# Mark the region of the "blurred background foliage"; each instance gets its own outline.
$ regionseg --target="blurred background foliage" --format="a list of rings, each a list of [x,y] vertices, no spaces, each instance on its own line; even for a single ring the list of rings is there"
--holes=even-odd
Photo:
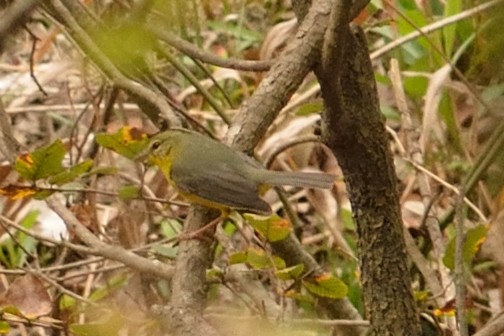
[[[131,147],[131,128],[152,135],[160,123],[137,107],[144,102],[117,80],[116,72],[159,95],[193,127],[206,130],[222,139],[228,123],[262,80],[264,73],[219,67],[200,60],[184,51],[179,41],[184,41],[204,52],[229,60],[269,61],[279,56],[297,31],[290,0],[92,1],[76,2],[70,12],[85,31],[96,50],[45,1],[32,15],[25,29],[9,36],[0,61],[0,91],[6,110],[11,116],[14,135],[28,153],[62,138],[58,171],[34,182],[52,178],[75,203],[86,204],[73,210],[102,239],[170,261],[177,253],[177,244],[165,243],[177,235],[187,208],[178,204],[153,206],[137,199],[141,177],[137,165],[114,153]],[[502,309],[502,254],[504,238],[504,160],[502,122],[504,115],[504,36],[500,31],[504,17],[503,2],[383,0],[373,0],[353,23],[361,25],[366,32],[378,86],[381,107],[387,123],[396,162],[404,224],[413,235],[431,268],[441,267],[433,256],[430,238],[424,225],[427,214],[433,212],[443,229],[446,251],[442,258],[451,270],[453,258],[453,217],[456,200],[452,187],[476,179],[467,196],[475,207],[467,211],[468,241],[464,258],[470,268],[469,295],[470,323],[473,330],[482,327],[493,313]],[[73,333],[85,335],[104,329],[113,334],[126,325],[141,334],[151,334],[153,327],[142,314],[129,325],[124,317],[133,311],[145,309],[147,298],[137,301],[122,297],[126,291],[141,288],[135,275],[127,280],[107,261],[94,261],[93,272],[76,261],[87,257],[47,241],[29,239],[23,232],[9,235],[11,222],[4,222],[0,259],[5,270],[28,268],[35,264],[76,293],[108,310],[99,323],[79,323],[73,315],[77,312],[96,317],[98,311],[85,308],[58,287],[51,287],[51,296],[59,298],[59,306],[50,317],[73,325]],[[291,192],[301,224],[292,228],[322,267],[346,285],[345,294],[362,314],[362,309],[355,229],[342,176],[333,194]],[[315,77],[309,75],[256,150],[262,161],[282,146],[313,133],[323,107]],[[264,249],[240,218],[227,222],[223,229],[240,255],[224,244],[216,250],[216,272],[232,266],[229,256],[255,273],[260,282],[278,301],[299,277],[281,281],[273,272],[268,248],[266,259],[249,247]],[[63,235],[75,243],[73,233],[48,230],[56,225],[53,217],[47,223],[48,209],[33,201],[2,199],[2,216],[28,229],[35,228],[57,241]],[[312,166],[341,176],[336,159],[319,146],[309,143],[283,151],[271,167],[277,169]],[[426,311],[436,312],[440,321],[453,314],[453,306],[439,307],[434,304],[433,294],[417,268],[412,267],[419,304]],[[259,309],[248,299],[236,300],[237,294],[217,280],[212,293],[212,308]],[[153,198],[168,199],[174,195],[160,176],[150,171],[144,178]],[[412,155],[421,153],[420,167],[429,173],[431,203],[425,205]],[[303,316],[316,317],[316,304],[309,291],[299,289],[296,303]],[[23,183],[9,166],[1,166],[2,194],[16,195],[16,191],[5,187]],[[401,38],[471,10],[475,13],[395,46]],[[152,281],[156,300],[164,301],[170,291],[165,280]],[[391,77],[391,60],[396,59],[402,83]],[[115,134],[113,147],[99,141],[104,133]],[[396,96],[401,89],[405,95],[405,110],[399,106]],[[282,207],[275,195],[265,195],[278,209]],[[5,283],[22,273],[6,272]],[[56,265],[69,265],[63,271],[53,272]],[[328,328],[320,328],[316,334],[328,335]],[[239,232],[248,239],[235,239]],[[59,324],[50,320],[49,325],[60,328]],[[54,178],[64,170],[67,176]],[[47,303],[45,296],[38,303]]]

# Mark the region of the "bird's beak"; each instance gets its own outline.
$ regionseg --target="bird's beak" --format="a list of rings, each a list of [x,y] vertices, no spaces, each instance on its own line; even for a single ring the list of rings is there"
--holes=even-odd
[[[149,154],[149,150],[150,149],[146,148],[140,152],[135,156],[133,157],[133,161],[138,162],[145,162],[147,159]]]

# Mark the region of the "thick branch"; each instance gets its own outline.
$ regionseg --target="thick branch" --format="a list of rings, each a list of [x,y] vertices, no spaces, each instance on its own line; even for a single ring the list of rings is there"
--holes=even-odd
[[[281,109],[295,92],[306,76],[311,70],[320,57],[320,50],[327,25],[332,2],[328,0],[314,0],[308,13],[302,22],[295,37],[259,85],[253,95],[242,107],[229,130],[228,139],[233,139],[234,147],[242,151],[251,152],[278,114]]]
[[[171,331],[170,335],[197,336],[220,336],[220,334],[204,319],[199,311],[186,307],[160,306],[155,306],[151,309],[153,313],[159,316],[164,330]]]
[[[333,66],[329,58],[323,61],[325,68],[319,67],[315,72],[320,81],[323,98],[326,105],[324,129],[323,130],[325,143],[333,150],[344,173],[359,237],[359,243],[364,300],[366,311],[370,318],[373,335],[397,335],[416,336],[421,334],[416,307],[411,288],[411,281],[408,270],[407,260],[394,166],[382,115],[379,108],[374,78],[365,39],[361,31],[355,35],[347,34],[342,63],[337,57]],[[335,71],[334,66],[340,66],[339,76],[328,76]]]
[[[213,258],[213,243],[211,238],[207,239],[192,239],[182,240],[179,246],[179,250],[176,261],[175,274],[172,283],[172,292],[171,304],[175,306],[188,306],[192,308],[200,310],[204,308],[207,288],[206,283],[206,270],[211,267]],[[183,233],[191,233],[201,228],[200,223],[208,224],[207,218],[217,217],[218,212],[214,210],[209,210],[199,206],[193,206],[188,217],[185,222]],[[215,227],[208,229],[208,238],[213,236]]]
[[[3,51],[3,48],[5,39],[11,36],[22,24],[28,20],[29,15],[34,8],[38,5],[38,0],[19,0],[12,3],[12,5],[5,11],[1,17],[0,24],[0,55]]]
[[[228,139],[234,137],[234,144],[235,148],[249,152],[255,146],[279,112],[307,75],[320,60],[323,39],[329,20],[329,15],[332,7],[333,1],[315,0],[308,13],[303,19],[295,38],[286,49],[256,90],[251,98],[237,116],[228,134]],[[283,241],[273,244],[274,252],[283,258],[291,265],[303,263],[307,269],[317,272],[321,272],[320,267],[310,255],[306,253],[295,237],[290,237]],[[346,298],[340,300],[320,300],[321,305],[331,318],[339,318],[361,320],[360,315]],[[352,335],[363,335],[366,328],[360,327],[345,327],[345,334]]]
[[[13,135],[10,118],[5,109],[2,101],[0,98],[0,151],[9,162],[13,164],[15,160],[21,146],[14,137]]]
[[[170,307],[164,307],[163,314],[166,319],[166,325],[173,329],[177,335],[213,335],[218,333],[206,321],[202,316],[202,311],[206,304],[207,289],[206,276],[206,270],[211,268],[213,260],[213,242],[211,238],[215,231],[215,225],[212,229],[208,229],[208,239],[194,239],[182,240],[179,246],[179,251],[176,258],[175,272],[172,281],[172,294]],[[199,206],[193,206],[185,222],[183,233],[188,234],[198,230],[212,218],[217,217],[218,212],[214,210],[210,210]],[[181,319],[182,314],[185,318]]]

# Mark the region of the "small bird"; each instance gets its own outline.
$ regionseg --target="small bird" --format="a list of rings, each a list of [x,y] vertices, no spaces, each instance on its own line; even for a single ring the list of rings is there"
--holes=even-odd
[[[190,202],[226,212],[231,209],[263,215],[271,215],[271,206],[259,196],[261,192],[270,187],[287,185],[305,188],[318,188],[329,189],[334,185],[335,176],[325,173],[271,171],[266,169],[258,162],[246,155],[208,137],[201,134],[183,129],[172,129],[158,134],[151,138],[147,147],[135,160],[146,160],[147,164],[158,166],[170,184],[183,196]]]

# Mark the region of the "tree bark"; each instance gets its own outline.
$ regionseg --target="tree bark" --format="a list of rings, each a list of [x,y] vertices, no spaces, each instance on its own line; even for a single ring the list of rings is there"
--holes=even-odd
[[[323,131],[324,142],[335,154],[345,177],[358,234],[360,254],[361,273],[365,309],[371,323],[372,335],[389,336],[405,335],[410,336],[422,335],[411,287],[411,281],[408,270],[400,208],[398,199],[396,177],[393,160],[384,125],[384,119],[380,111],[373,72],[364,36],[360,30],[354,33],[347,28],[340,31],[337,51],[327,44],[335,41],[326,41],[321,66],[317,67],[315,72],[320,82],[326,109],[324,114]]]

